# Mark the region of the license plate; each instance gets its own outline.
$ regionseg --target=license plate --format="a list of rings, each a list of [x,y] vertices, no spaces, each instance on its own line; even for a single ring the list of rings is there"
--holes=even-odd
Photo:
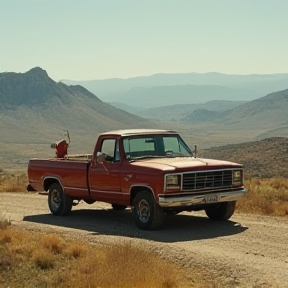
[[[210,203],[219,202],[219,198],[218,195],[209,195],[205,196],[205,201],[206,203]]]

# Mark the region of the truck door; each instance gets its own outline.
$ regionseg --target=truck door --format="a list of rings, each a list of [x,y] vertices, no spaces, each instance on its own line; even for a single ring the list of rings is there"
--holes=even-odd
[[[101,152],[106,154],[105,159],[102,163],[98,163],[96,159],[90,166],[88,178],[90,187],[91,197],[95,200],[106,202],[114,203],[118,203],[122,196],[121,190],[120,179],[121,164],[119,150],[119,140],[112,138],[102,139],[101,151],[95,151],[97,152]],[[113,201],[114,200],[118,200],[117,202]]]

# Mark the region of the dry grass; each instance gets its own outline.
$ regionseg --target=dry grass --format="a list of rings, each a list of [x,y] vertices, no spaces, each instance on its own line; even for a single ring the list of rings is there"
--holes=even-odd
[[[272,178],[270,179],[251,179],[245,181],[245,187],[248,191],[247,195],[237,202],[237,211],[245,213],[249,213],[266,215],[281,216],[288,216],[288,179],[282,178]]]
[[[0,169],[0,192],[22,192],[26,191],[26,187],[28,182],[27,175],[26,173],[22,172],[18,172],[12,173],[6,172],[2,169]]]
[[[43,234],[16,229],[3,225],[0,231],[0,287],[30,288],[43,287],[47,288],[56,287],[62,288],[71,287],[79,288],[114,287],[159,287],[163,288],[184,287],[188,287],[188,280],[185,277],[184,270],[174,264],[166,262],[156,255],[132,245],[130,242],[123,242],[118,244],[105,246],[95,245],[92,246],[78,241],[68,241],[56,234]],[[210,287],[200,282],[189,287]],[[0,221],[4,223],[4,218]],[[199,280],[199,275],[195,276]]]
[[[95,288],[99,287],[106,288],[118,287],[128,288],[132,287],[143,288],[175,288],[179,287],[206,288],[222,287],[227,288],[236,288],[238,284],[232,285],[221,285],[213,275],[214,283],[206,282],[200,279],[207,278],[207,272],[195,266],[188,271],[170,262],[165,261],[154,253],[142,249],[133,245],[128,241],[112,245],[92,245],[82,242],[68,240],[56,234],[44,234],[18,229],[8,226],[2,225],[0,231],[0,287],[21,288],[72,288]],[[4,221],[3,216],[0,222]]]

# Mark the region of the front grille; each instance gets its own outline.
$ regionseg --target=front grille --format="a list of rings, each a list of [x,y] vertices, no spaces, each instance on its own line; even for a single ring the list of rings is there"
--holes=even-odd
[[[202,172],[188,173],[184,173],[183,176],[183,191],[200,190],[204,189],[223,188],[228,188],[232,186],[232,170],[218,170],[214,171]]]

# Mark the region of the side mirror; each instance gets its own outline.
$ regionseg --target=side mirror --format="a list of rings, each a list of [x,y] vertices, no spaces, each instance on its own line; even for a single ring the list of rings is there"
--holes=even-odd
[[[194,148],[194,152],[193,150],[194,154],[194,158],[197,158],[197,146],[195,143]]]
[[[106,154],[101,152],[97,152],[96,156],[96,160],[97,162],[102,164],[104,162]]]

